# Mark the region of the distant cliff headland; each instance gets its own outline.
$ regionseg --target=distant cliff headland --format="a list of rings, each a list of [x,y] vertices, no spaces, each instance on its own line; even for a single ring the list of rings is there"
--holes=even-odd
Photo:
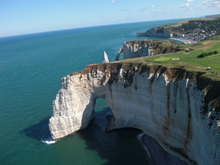
[[[220,16],[215,16],[213,17],[209,17],[198,19],[179,21],[181,22],[171,23],[169,24],[156,27],[150,29],[145,32],[139,32],[138,31],[137,36],[158,37],[171,38],[181,40],[186,43],[194,43],[209,38],[209,37],[217,35],[220,31]]]
[[[174,53],[178,51],[180,51],[180,46],[181,44],[177,42],[169,40],[136,40],[132,41],[128,41],[124,42],[122,47],[119,50],[115,59],[117,62],[122,52],[123,54],[123,59],[135,58],[140,57],[148,56],[152,56],[161,54]]]

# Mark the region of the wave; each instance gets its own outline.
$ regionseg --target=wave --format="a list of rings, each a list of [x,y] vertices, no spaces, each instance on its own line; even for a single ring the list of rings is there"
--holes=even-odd
[[[49,138],[41,140],[42,142],[48,144],[53,144],[57,142],[54,140],[51,139],[53,138]]]

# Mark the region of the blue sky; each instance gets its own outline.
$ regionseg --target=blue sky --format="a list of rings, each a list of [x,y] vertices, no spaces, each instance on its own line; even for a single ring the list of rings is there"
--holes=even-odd
[[[40,32],[83,27],[112,24],[158,20],[168,19],[200,17],[201,16],[213,14],[220,14],[220,0],[147,0],[77,0],[0,0],[0,18],[1,22],[0,31],[0,37]]]

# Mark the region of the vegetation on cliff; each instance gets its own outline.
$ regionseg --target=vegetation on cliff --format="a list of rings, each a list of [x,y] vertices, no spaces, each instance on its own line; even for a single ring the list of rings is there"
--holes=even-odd
[[[212,51],[210,52],[202,53],[196,57],[201,58],[208,56],[218,54],[218,52],[216,51]]]
[[[217,110],[216,111],[220,112],[220,67],[219,63],[220,59],[220,34],[207,40],[201,41],[194,44],[174,44],[179,51],[175,53],[162,54],[154,56],[148,56],[137,58],[128,59],[124,60],[111,62],[106,64],[92,64],[86,67],[81,73],[82,74],[92,73],[95,68],[103,72],[107,71],[111,72],[111,79],[108,80],[110,84],[118,78],[118,73],[121,67],[122,68],[129,71],[130,79],[128,76],[128,82],[132,81],[132,76],[134,72],[140,74],[144,72],[163,74],[166,71],[171,77],[168,79],[176,80],[184,78],[192,78],[197,80],[197,88],[205,93],[203,100],[206,106],[210,103],[210,105]],[[208,56],[204,58],[197,58],[198,55],[205,52],[215,52],[215,54]],[[164,44],[173,42],[158,41],[158,45],[163,46],[168,46]],[[141,45],[144,44],[144,41],[132,41],[133,44]],[[206,113],[208,109],[207,109],[202,112]],[[72,73],[71,76],[75,74],[77,73]],[[103,78],[105,79],[105,75]]]
[[[186,34],[198,32],[201,33],[212,33],[214,31],[219,31],[220,29],[220,17],[216,17],[212,19],[211,20],[206,18],[202,19],[198,19],[182,21],[179,22],[166,25],[161,26],[171,32],[176,33],[184,33]]]
[[[144,57],[124,60],[120,62],[127,63],[142,63],[142,65],[153,66],[157,65],[166,68],[181,69],[193,72],[198,72],[203,73],[201,77],[197,80],[198,89],[203,91],[207,93],[203,98],[205,103],[210,103],[213,108],[220,112],[220,67],[219,63],[220,59],[220,34],[207,40],[201,41],[197,43],[193,44],[182,44],[177,47],[181,50],[176,53],[170,53],[170,54],[147,57]],[[197,58],[198,55],[205,52],[215,52],[216,54],[211,55],[204,58]]]
[[[219,33],[220,31],[220,17],[218,16],[216,17],[211,17],[198,19],[188,20],[178,22],[165,25],[161,26],[162,27],[168,31],[173,34],[173,37],[184,37],[184,38],[196,41],[200,41],[215,35]]]
[[[140,58],[123,60],[125,62],[140,62],[145,63],[149,65],[162,65],[169,68],[184,68],[190,71],[198,71],[205,72],[204,76],[205,76],[212,79],[213,80],[220,80],[220,67],[219,63],[220,59],[220,35],[217,35],[207,40],[201,41],[197,43],[193,44],[180,44],[177,46],[180,51],[175,53],[165,54],[167,55],[161,55],[150,57],[144,57]],[[197,58],[198,55],[205,52],[213,52],[215,51],[219,53],[203,58]],[[207,67],[210,67],[210,70],[207,70]]]
[[[180,50],[180,46],[178,45],[182,45],[180,43],[170,40],[132,40],[134,41],[129,41],[125,42],[125,44],[130,45],[133,47],[134,45],[138,45],[138,47],[147,46],[147,47],[152,49],[153,55],[164,54],[168,53],[172,53],[176,52]]]

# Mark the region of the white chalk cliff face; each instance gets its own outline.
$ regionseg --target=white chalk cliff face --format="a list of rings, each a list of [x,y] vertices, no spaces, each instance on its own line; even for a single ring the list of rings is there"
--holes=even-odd
[[[139,45],[141,44],[137,43],[124,42],[123,47],[123,51],[124,59],[134,58],[147,56],[151,56],[155,53],[152,52],[153,49],[152,46],[145,44]]]
[[[51,133],[52,139],[60,139],[80,129],[85,128],[93,117],[95,102],[97,98],[104,98],[113,112],[113,116],[106,127],[107,131],[121,128],[130,127],[137,128],[156,139],[165,150],[174,155],[179,157],[188,164],[194,164],[205,165],[209,164],[214,165],[220,164],[220,134],[218,130],[218,123],[219,114],[208,105],[208,113],[204,107],[206,100],[206,96],[210,95],[211,87],[205,93],[197,89],[199,80],[201,73],[191,72],[181,69],[169,69],[159,66],[148,66],[140,64],[119,63],[115,62],[114,63],[94,64],[87,66],[83,71],[73,73],[63,78],[60,89],[53,103],[53,114],[50,120],[49,126]]]
[[[124,42],[122,47],[119,50],[115,58],[116,61],[118,61],[121,54],[122,52],[123,54],[123,59],[135,58],[140,57],[148,56],[152,56],[154,55],[152,46],[148,43],[138,43],[140,42],[135,43],[134,41],[127,41],[129,42]]]
[[[175,42],[167,40],[162,41],[158,40],[144,40],[138,41],[140,40],[136,40],[132,41],[128,41],[124,42],[122,47],[119,50],[116,56],[115,60],[118,61],[121,53],[123,53],[123,59],[138,58],[138,57],[151,56],[160,54],[173,53],[177,51],[176,46],[179,44]]]

